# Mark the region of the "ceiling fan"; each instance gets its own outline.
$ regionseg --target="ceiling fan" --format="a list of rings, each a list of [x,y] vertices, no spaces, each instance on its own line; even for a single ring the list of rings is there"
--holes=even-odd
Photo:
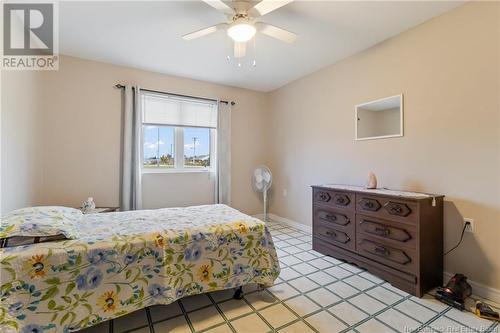
[[[227,23],[222,23],[189,33],[181,37],[185,40],[191,40],[202,37],[220,30],[226,30],[227,35],[234,41],[234,58],[243,58],[246,54],[246,43],[252,39],[255,35],[258,32],[282,41],[289,43],[293,43],[298,36],[294,33],[286,30],[266,23],[261,22],[257,19],[293,1],[294,0],[263,0],[259,2],[248,0],[240,0],[232,1],[227,4],[221,0],[202,0],[206,3],[216,9],[226,14],[229,20]]]

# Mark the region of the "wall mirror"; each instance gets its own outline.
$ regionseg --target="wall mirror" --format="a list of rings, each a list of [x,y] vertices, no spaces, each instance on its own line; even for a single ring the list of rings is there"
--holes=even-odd
[[[403,136],[403,95],[392,96],[361,104],[355,106],[355,139],[360,140],[379,139],[384,138],[399,137]]]

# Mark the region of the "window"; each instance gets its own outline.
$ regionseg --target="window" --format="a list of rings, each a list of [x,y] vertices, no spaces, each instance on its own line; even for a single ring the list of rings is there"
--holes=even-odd
[[[175,128],[167,126],[152,126],[146,125],[143,127],[144,137],[144,149],[143,147],[144,155],[144,168],[174,168],[175,163],[174,148],[174,134]]]
[[[143,114],[143,172],[161,172],[207,170],[214,169],[217,116],[217,104],[213,101],[191,98],[186,98],[164,94],[142,92],[141,98]]]
[[[189,168],[196,167],[204,167],[206,168],[210,166],[210,129],[206,128],[184,128],[184,166]]]

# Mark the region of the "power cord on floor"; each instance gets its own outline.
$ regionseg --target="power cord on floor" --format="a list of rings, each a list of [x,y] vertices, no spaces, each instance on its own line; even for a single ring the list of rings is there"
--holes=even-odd
[[[468,222],[467,221],[464,225],[459,242],[458,241],[457,245],[452,248],[444,253],[443,256],[445,256],[454,250],[460,245],[463,240],[464,234],[467,227],[470,223]]]

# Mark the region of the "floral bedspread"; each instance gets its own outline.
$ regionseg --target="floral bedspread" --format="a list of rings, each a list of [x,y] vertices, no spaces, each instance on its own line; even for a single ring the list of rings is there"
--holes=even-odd
[[[0,249],[0,332],[66,332],[79,330],[151,305],[171,303],[182,297],[211,291],[237,287],[251,282],[271,286],[279,274],[280,268],[270,233],[263,222],[224,205],[203,206],[85,215],[78,228],[78,239],[44,243]]]

